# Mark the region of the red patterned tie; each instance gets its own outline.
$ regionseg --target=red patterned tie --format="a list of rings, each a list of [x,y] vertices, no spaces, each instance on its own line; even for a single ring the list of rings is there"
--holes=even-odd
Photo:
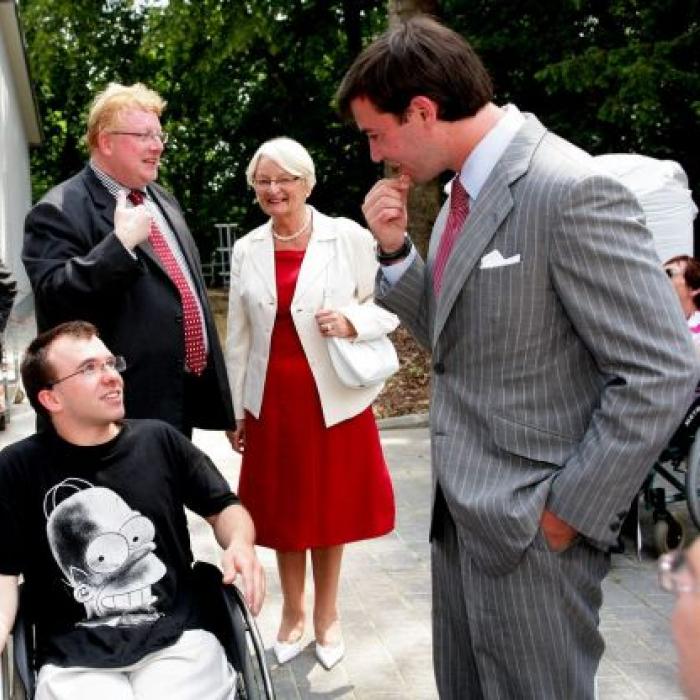
[[[440,240],[433,267],[433,282],[435,297],[439,296],[442,282],[442,278],[448,259],[458,235],[462,228],[469,212],[469,201],[467,193],[456,175],[452,182],[450,198],[450,209],[446,225]]]
[[[185,363],[189,371],[196,375],[201,375],[206,366],[207,359],[201,318],[197,301],[178,262],[153,218],[152,217],[149,237],[149,241],[167,273],[177,288],[181,298],[183,313],[183,319],[185,346]],[[143,204],[144,194],[138,190],[132,190],[127,197],[135,205]]]

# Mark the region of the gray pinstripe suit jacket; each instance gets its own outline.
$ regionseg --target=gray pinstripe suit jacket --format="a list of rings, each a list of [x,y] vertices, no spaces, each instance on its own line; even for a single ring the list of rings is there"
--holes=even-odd
[[[432,351],[434,365],[431,412],[433,491],[438,482],[469,553],[483,569],[497,574],[513,568],[535,535],[545,505],[601,548],[614,543],[625,511],[648,470],[687,408],[697,377],[695,356],[677,297],[662,270],[637,201],[621,184],[595,170],[590,156],[547,130],[530,114],[483,186],[448,262],[438,303],[432,295],[432,263],[447,216],[446,204],[435,222],[427,264],[418,257],[393,288],[378,274],[377,302],[399,315],[420,342]],[[480,270],[479,259],[496,249],[506,258],[520,253],[520,264]]]

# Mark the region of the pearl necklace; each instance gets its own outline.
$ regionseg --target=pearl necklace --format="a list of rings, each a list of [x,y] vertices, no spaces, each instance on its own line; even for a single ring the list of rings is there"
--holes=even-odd
[[[278,234],[275,228],[273,223],[271,223],[271,231],[273,236],[276,240],[284,242],[288,242],[294,240],[300,236],[308,227],[311,222],[312,215],[310,210],[308,210],[307,215],[303,224],[297,231],[289,235],[282,235]]]

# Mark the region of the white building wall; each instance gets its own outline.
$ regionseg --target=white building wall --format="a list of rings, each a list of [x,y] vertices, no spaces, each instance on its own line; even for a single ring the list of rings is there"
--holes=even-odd
[[[0,34],[0,254],[6,264],[10,266],[18,281],[21,292],[24,296],[31,290],[21,262],[21,252],[24,218],[31,204],[30,169],[28,139],[18,107],[18,99],[2,34]]]
[[[5,342],[6,355],[18,355],[35,332],[31,288],[21,260],[24,218],[31,205],[31,188],[28,138],[20,111],[17,91],[9,61],[8,52],[2,32],[0,32],[0,255],[7,266],[11,269],[18,284],[18,291],[13,312],[6,331]]]

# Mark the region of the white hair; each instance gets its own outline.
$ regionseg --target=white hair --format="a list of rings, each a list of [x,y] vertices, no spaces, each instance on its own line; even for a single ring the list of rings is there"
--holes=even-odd
[[[266,157],[273,161],[281,168],[293,175],[302,178],[310,190],[314,187],[316,180],[314,163],[308,151],[298,142],[287,137],[278,137],[265,142],[257,150],[251,159],[246,169],[246,177],[248,184],[252,187],[256,169],[261,157]]]

